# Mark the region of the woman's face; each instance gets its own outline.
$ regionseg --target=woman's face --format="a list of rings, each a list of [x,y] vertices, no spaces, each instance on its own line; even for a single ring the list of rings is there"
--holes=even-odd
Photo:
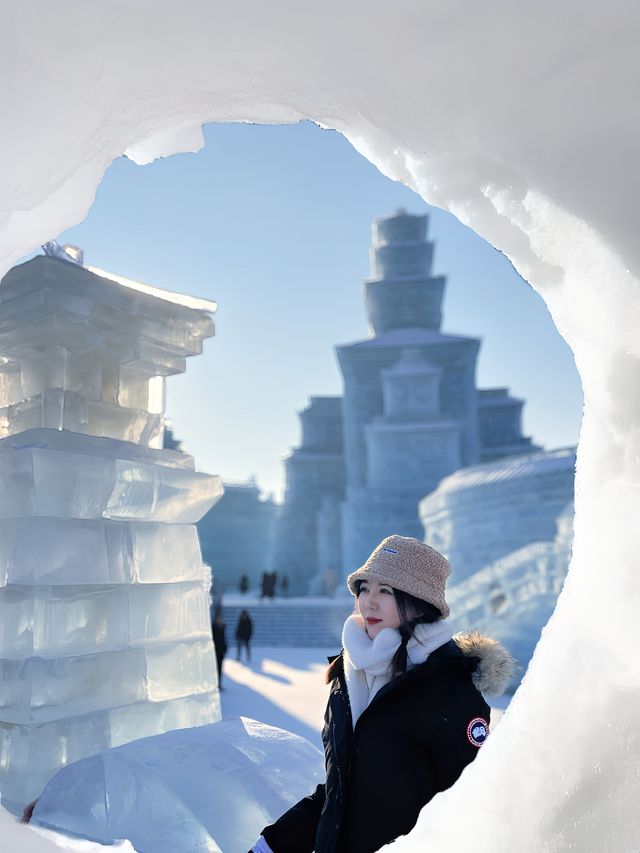
[[[392,587],[386,584],[381,584],[375,580],[371,579],[361,582],[357,602],[359,612],[363,619],[367,635],[372,639],[385,628],[398,628],[401,623]]]

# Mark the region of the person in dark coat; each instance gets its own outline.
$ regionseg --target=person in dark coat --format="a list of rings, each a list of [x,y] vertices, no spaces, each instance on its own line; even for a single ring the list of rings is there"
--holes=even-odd
[[[250,648],[250,644],[253,628],[253,624],[250,616],[246,610],[242,610],[239,616],[235,634],[237,645],[237,660],[241,660],[241,650],[244,646],[247,656],[247,660],[249,663],[251,659]]]
[[[348,586],[357,599],[356,612],[344,623],[342,653],[332,660],[326,676],[331,686],[322,736],[325,750],[326,781],[265,829],[252,851],[259,853],[371,853],[414,828],[421,808],[436,794],[451,786],[474,758],[489,734],[490,709],[481,692],[500,694],[514,671],[514,660],[498,642],[477,634],[452,637],[444,593],[450,566],[440,553],[415,539],[396,535],[385,538],[362,567],[348,577]]]
[[[221,611],[218,607],[215,612],[215,617],[212,626],[212,632],[218,671],[218,683],[221,690],[223,689],[222,683],[223,665],[223,660],[226,654],[228,648],[226,640],[226,626],[223,620]]]

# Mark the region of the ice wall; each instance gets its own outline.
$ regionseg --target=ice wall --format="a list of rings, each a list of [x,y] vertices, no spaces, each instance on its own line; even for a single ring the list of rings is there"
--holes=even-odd
[[[634,712],[640,691],[635,651],[638,639],[638,508],[639,448],[637,376],[640,247],[637,240],[640,171],[636,168],[640,119],[636,106],[640,13],[630,0],[606,4],[569,0],[559,5],[492,0],[444,5],[422,0],[309,4],[286,0],[193,4],[186,15],[181,4],[119,1],[85,4],[62,0],[50,7],[14,1],[2,27],[1,107],[12,132],[3,134],[0,181],[3,206],[0,254],[3,266],[84,217],[106,166],[124,151],[139,162],[201,145],[200,126],[204,121],[294,121],[305,117],[339,130],[384,173],[418,190],[426,200],[449,210],[504,252],[545,299],[558,327],[574,351],[584,386],[585,412],[578,457],[574,557],[567,584],[526,679],[503,723],[458,785],[425,810],[424,820],[401,849],[473,850],[625,850],[637,847],[639,781],[634,769],[640,749]]]
[[[196,472],[191,456],[162,448],[165,376],[185,370],[185,358],[201,351],[203,339],[214,333],[210,313],[216,305],[109,279],[57,258],[40,256],[8,272],[0,288],[0,798],[4,806],[17,810],[37,796],[56,769],[92,753],[150,734],[212,722],[220,717],[209,613],[210,570],[203,566],[195,524],[222,494],[220,478]]]

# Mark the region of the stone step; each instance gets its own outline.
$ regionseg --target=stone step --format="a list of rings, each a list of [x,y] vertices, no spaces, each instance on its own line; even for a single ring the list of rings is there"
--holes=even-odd
[[[353,599],[345,597],[339,599],[307,598],[294,598],[262,600],[252,597],[233,596],[224,598],[222,602],[222,614],[226,627],[227,643],[232,647],[235,643],[235,631],[241,610],[246,609],[253,622],[252,646],[299,647],[335,647],[339,652],[342,629],[345,620],[353,610]]]

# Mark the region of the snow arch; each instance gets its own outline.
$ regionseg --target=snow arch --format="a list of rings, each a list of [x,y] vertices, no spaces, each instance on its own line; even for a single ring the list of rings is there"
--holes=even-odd
[[[499,731],[457,785],[426,808],[415,831],[393,849],[509,851],[631,849],[637,847],[640,819],[632,807],[640,793],[634,762],[640,750],[635,713],[640,687],[635,655],[637,617],[639,432],[638,357],[640,350],[637,228],[638,171],[635,164],[640,124],[635,104],[640,16],[632,3],[566,0],[559,5],[491,0],[444,5],[422,0],[299,3],[295,0],[191,3],[113,0],[89,4],[68,0],[45,6],[29,0],[8,0],[1,40],[5,70],[0,83],[5,121],[0,164],[0,273],[29,250],[84,218],[107,165],[123,153],[140,162],[201,146],[201,125],[213,121],[293,122],[306,118],[339,131],[385,174],[417,190],[430,203],[448,209],[501,250],[544,298],[558,328],[573,349],[584,386],[585,406],[578,460],[574,557],[567,583],[526,679]]]

